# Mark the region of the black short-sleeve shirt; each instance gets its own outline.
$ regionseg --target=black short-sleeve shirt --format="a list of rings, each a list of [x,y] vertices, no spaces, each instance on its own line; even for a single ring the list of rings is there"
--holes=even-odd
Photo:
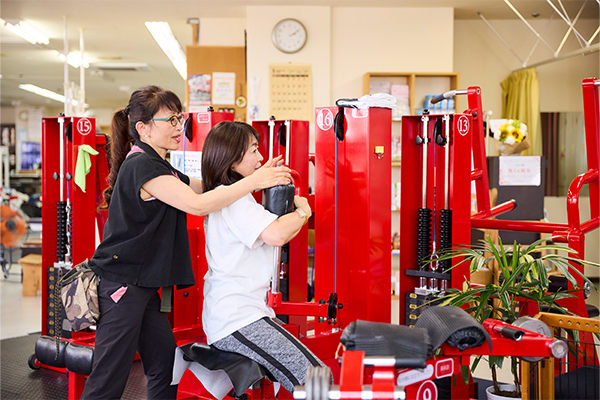
[[[154,198],[142,201],[140,194],[141,187],[151,179],[164,175],[173,175],[189,186],[190,180],[188,176],[177,171],[150,146],[142,142],[138,141],[122,164],[113,190],[102,242],[96,250],[90,264],[93,270],[101,277],[115,282],[131,284],[144,287],[166,287],[176,285],[181,288],[195,284],[192,268],[186,220],[186,213]]]

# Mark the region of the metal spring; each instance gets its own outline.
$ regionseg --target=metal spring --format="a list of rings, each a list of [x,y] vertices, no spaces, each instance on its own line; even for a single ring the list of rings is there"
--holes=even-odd
[[[440,212],[439,235],[440,237],[440,250],[442,256],[451,248],[452,242],[452,209],[441,209]],[[440,272],[444,273],[449,269],[451,265],[451,260],[449,259],[438,261],[438,265],[441,269]]]
[[[418,221],[417,253],[417,265],[422,271],[425,267],[424,259],[431,254],[431,232],[432,210],[428,208],[421,208],[417,211],[419,212]]]

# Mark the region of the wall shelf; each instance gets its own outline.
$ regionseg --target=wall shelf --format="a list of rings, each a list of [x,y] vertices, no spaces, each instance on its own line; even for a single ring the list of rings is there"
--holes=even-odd
[[[416,109],[420,109],[426,94],[441,94],[447,91],[460,89],[459,73],[453,72],[444,73],[442,72],[433,72],[429,73],[425,72],[368,72],[363,75],[363,94],[369,94],[370,90],[370,85],[372,81],[388,81],[392,84],[409,85],[409,102],[411,115],[415,115]],[[458,97],[455,97],[455,110],[460,110]],[[402,118],[394,118],[394,121],[400,121]]]

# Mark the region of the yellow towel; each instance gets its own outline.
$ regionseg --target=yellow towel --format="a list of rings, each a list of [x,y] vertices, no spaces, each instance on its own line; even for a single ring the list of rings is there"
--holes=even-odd
[[[80,187],[83,192],[86,193],[86,177],[89,172],[91,168],[91,162],[89,154],[96,155],[99,153],[89,145],[85,144],[80,146],[79,145],[77,161],[74,176],[75,184]]]

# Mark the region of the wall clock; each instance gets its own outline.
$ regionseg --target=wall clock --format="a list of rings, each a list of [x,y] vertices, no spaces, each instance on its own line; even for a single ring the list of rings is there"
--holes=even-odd
[[[283,19],[275,25],[272,35],[272,39],[275,46],[281,51],[287,53],[293,53],[297,52],[303,48],[307,39],[307,33],[306,29],[302,23],[295,19]]]

